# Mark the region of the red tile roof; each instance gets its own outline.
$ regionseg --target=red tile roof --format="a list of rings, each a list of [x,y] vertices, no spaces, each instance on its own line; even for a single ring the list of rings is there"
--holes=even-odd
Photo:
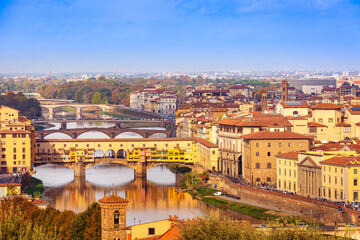
[[[113,194],[108,196],[107,196],[99,200],[98,201],[102,203],[128,203],[128,200],[125,199],[119,196]]]
[[[341,110],[342,106],[340,105],[338,105],[330,103],[321,103],[317,105],[310,108],[317,110],[315,109],[322,109],[327,110],[325,109],[332,110]]]
[[[21,186],[21,184],[17,183],[0,183],[0,187],[15,186]]]
[[[328,127],[326,125],[314,122],[309,122],[308,125],[310,127]]]
[[[206,140],[202,138],[196,138],[196,140],[199,144],[200,143],[205,146],[211,148],[217,148],[218,146],[218,145]]]
[[[173,226],[158,239],[161,240],[172,240],[179,239],[180,235],[180,230],[177,225],[175,225]]]
[[[360,165],[360,156],[349,156],[345,157],[334,157],[320,162],[320,163],[325,164],[339,165],[344,166],[356,166]]]
[[[251,140],[258,139],[313,139],[312,137],[306,136],[298,133],[286,131],[282,132],[271,132],[267,130],[263,131],[261,131],[249,134],[243,135],[241,136],[242,138]]]
[[[288,102],[281,102],[281,104],[283,107],[284,108],[309,108],[309,105],[305,102],[297,102],[301,104],[302,105],[290,105],[292,104],[288,105],[286,103]]]
[[[342,122],[338,123],[334,126],[339,127],[351,127],[351,124]]]
[[[298,154],[300,153],[296,152],[286,152],[288,153],[283,153],[279,155],[276,155],[276,157],[287,158],[294,159],[298,159]]]

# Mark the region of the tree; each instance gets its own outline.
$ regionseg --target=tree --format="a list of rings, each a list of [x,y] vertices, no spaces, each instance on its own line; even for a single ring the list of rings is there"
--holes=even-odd
[[[93,97],[92,99],[92,103],[95,104],[101,104],[102,102],[102,98],[100,92],[96,92]]]

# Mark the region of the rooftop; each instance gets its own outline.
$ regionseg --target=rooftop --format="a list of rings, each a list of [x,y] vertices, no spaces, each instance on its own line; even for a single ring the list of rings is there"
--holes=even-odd
[[[271,132],[267,130],[263,131],[261,131],[249,134],[243,135],[242,138],[250,140],[261,139],[312,139],[312,137],[306,136],[298,133],[286,131],[282,132],[279,132],[275,131],[276,132]]]

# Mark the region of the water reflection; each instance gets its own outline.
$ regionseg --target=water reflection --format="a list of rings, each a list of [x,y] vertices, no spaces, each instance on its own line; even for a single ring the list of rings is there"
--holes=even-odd
[[[132,169],[126,166],[110,165],[99,165],[87,170],[86,174],[86,178],[74,178],[72,170],[53,165],[46,165],[37,168],[37,172],[34,177],[41,179],[45,186],[44,199],[50,201],[52,206],[60,210],[72,210],[78,212],[85,210],[91,203],[96,201],[104,196],[115,192],[119,195],[129,200],[127,211],[127,225],[134,225],[134,217],[136,223],[142,222],[143,223],[157,220],[166,219],[170,215],[176,214],[180,219],[184,219],[207,215],[224,216],[228,216],[235,219],[247,219],[253,222],[260,222],[248,216],[218,209],[199,201],[195,200],[188,193],[177,193],[174,186],[179,182],[179,178],[165,167],[160,166],[149,169],[147,179],[143,178],[134,178],[134,173]]]

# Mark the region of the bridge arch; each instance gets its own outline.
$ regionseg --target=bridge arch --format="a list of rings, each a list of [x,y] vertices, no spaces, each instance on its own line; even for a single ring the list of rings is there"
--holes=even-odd
[[[111,138],[107,133],[100,130],[85,131],[87,130],[85,128],[84,132],[83,132],[77,136],[77,139],[90,139],[88,138],[94,139],[98,139]]]
[[[101,149],[96,149],[94,153],[94,158],[104,158],[105,156],[105,154],[103,150]]]
[[[55,132],[48,134],[43,137],[43,139],[72,139],[72,136],[66,133],[62,132]]]
[[[105,153],[105,158],[115,158],[116,157],[115,152],[113,149],[108,149]]]
[[[148,138],[167,138],[167,134],[163,133],[155,133],[151,134]]]
[[[128,132],[124,132],[119,134],[114,137],[116,138],[144,138],[144,136],[139,133],[131,131],[126,131]]]
[[[121,149],[117,151],[116,154],[116,158],[125,159],[127,158],[127,154],[125,149]]]

